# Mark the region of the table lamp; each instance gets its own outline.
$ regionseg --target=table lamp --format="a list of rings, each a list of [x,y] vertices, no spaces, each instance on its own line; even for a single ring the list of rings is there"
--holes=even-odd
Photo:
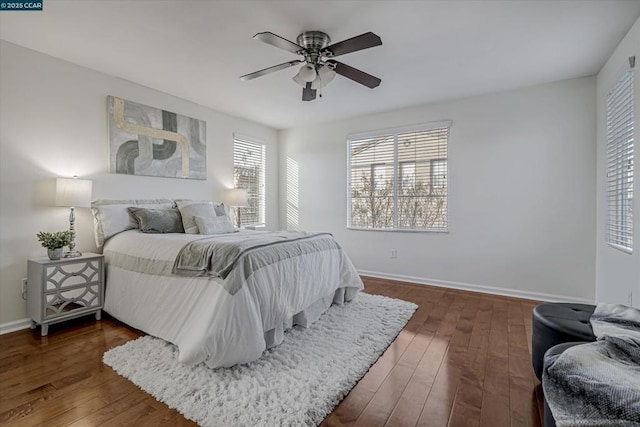
[[[229,206],[235,208],[237,217],[237,228],[241,228],[241,219],[240,208],[249,206],[248,199],[248,193],[246,189],[236,188],[225,190],[224,195],[224,202]]]
[[[69,230],[72,234],[72,239],[69,245],[69,251],[64,253],[64,257],[77,257],[82,255],[79,251],[75,250],[75,216],[74,212],[75,208],[90,207],[92,192],[92,181],[77,179],[77,175],[72,178],[56,178],[56,193],[55,202],[56,206],[70,207],[70,213],[69,218],[70,226]]]

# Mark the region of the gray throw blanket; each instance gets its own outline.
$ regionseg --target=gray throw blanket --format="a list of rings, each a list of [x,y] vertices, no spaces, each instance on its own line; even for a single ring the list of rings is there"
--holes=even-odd
[[[185,276],[207,276],[225,279],[237,264],[242,264],[246,271],[245,277],[257,269],[283,259],[329,249],[340,249],[330,233],[283,232],[259,233],[252,235],[232,235],[208,237],[187,243],[180,251],[177,256],[173,268],[173,273]],[[326,236],[322,239],[311,239],[318,236]]]
[[[558,426],[640,426],[640,310],[619,305],[599,304],[590,320],[598,341],[571,347],[544,365],[543,382],[545,397]]]

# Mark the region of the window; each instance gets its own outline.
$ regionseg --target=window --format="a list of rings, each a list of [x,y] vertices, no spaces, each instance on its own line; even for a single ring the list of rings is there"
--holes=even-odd
[[[442,188],[446,187],[447,183],[447,159],[436,159],[430,161],[431,173],[431,185],[435,188]]]
[[[447,207],[447,153],[449,122],[440,122],[414,127],[390,130],[350,136],[348,140],[348,176],[349,206],[348,227],[362,229],[393,230],[416,230],[447,231]]]
[[[415,186],[415,162],[411,161],[406,161],[404,162],[400,162],[399,169],[400,185],[402,189],[413,189]]]
[[[371,171],[373,183],[373,188],[377,190],[384,188],[385,184],[385,178],[386,164],[372,164],[371,167]]]
[[[241,220],[242,225],[252,225],[263,226],[265,222],[265,157],[266,150],[264,145],[248,141],[246,138],[240,138],[236,136],[234,139],[234,184],[235,188],[242,188],[247,190],[249,207],[240,208]]]
[[[609,92],[607,98],[607,124],[606,128],[607,148],[607,243],[613,247],[631,253],[633,245],[632,239],[633,231],[633,211],[634,133],[634,70],[633,66],[625,73]],[[630,58],[632,65],[634,61]]]

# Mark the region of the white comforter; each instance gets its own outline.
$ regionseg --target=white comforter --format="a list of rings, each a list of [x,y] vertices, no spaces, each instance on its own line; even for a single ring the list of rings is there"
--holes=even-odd
[[[234,271],[224,281],[242,281],[239,291],[232,295],[226,289],[221,278],[183,277],[172,275],[170,269],[180,249],[189,241],[203,238],[199,235],[179,234],[144,234],[135,229],[113,236],[104,246],[107,282],[104,309],[111,315],[135,328],[173,343],[179,348],[181,362],[188,364],[205,362],[212,367],[226,367],[258,359],[266,347],[282,343],[284,330],[295,324],[306,325],[316,320],[334,301],[338,303],[350,300],[364,287],[353,265],[341,249],[318,252],[283,260],[259,269],[246,279]],[[242,231],[236,235],[261,232]]]

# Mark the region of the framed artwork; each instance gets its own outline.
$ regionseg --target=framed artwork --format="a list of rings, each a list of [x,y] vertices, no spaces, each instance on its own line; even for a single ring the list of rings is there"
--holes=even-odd
[[[206,122],[108,95],[109,135],[109,171],[112,173],[205,180],[207,176],[206,169]]]

